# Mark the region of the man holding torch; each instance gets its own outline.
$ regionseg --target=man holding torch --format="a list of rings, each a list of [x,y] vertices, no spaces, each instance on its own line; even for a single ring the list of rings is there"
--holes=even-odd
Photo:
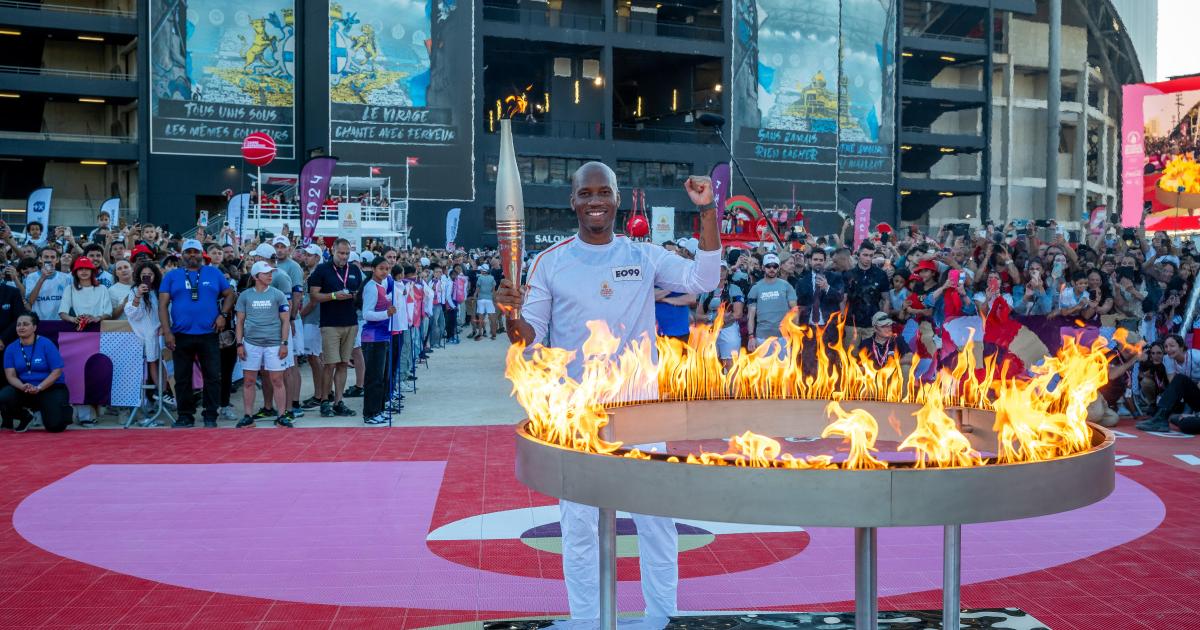
[[[573,378],[581,378],[584,343],[589,336],[588,321],[601,320],[622,340],[617,353],[628,343],[655,334],[654,289],[699,294],[715,290],[720,278],[721,246],[710,178],[691,176],[684,184],[690,199],[700,209],[701,225],[700,245],[695,260],[689,260],[649,243],[639,243],[613,233],[620,197],[614,172],[601,162],[590,162],[580,167],[573,177],[570,201],[579,222],[578,234],[539,254],[529,269],[527,286],[518,289],[519,278],[506,277],[495,293],[495,304],[506,316],[506,329],[511,341],[532,345],[538,343],[576,351],[576,356],[568,371]],[[599,618],[598,508],[560,501],[564,574],[572,618]],[[678,578],[677,532],[670,518],[634,515],[639,537],[640,566],[647,616],[660,618],[675,615]]]

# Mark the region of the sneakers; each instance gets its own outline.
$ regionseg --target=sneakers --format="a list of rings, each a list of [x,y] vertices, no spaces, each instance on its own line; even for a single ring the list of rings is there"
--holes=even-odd
[[[274,421],[275,426],[286,428],[294,428],[294,425],[288,413],[278,416]]]
[[[244,415],[242,419],[235,424],[235,428],[243,428],[248,427],[255,426],[255,420],[249,415]]]
[[[27,431],[33,421],[32,415],[27,415],[23,419],[19,420],[15,428],[15,432],[19,433],[23,433]]]
[[[353,398],[362,397],[365,393],[363,388],[356,386],[350,386],[344,391],[343,396],[349,398]]]
[[[177,406],[177,402],[175,398],[168,394],[164,394],[161,396],[161,400],[164,406],[171,407],[173,408]]]
[[[145,428],[160,427],[164,426],[163,422],[156,419],[145,419],[138,422],[138,426]]]
[[[323,417],[333,417],[335,414],[333,410],[333,404],[329,401],[323,401],[320,406],[320,415]]]
[[[227,406],[223,407],[219,410],[219,419],[230,421],[237,420],[237,416],[234,408],[231,404]]]
[[[363,423],[369,425],[383,425],[388,423],[388,419],[385,413],[380,413],[372,417],[364,418]]]
[[[331,407],[333,414],[337,416],[346,417],[353,416],[356,412],[353,411],[346,406],[343,401],[339,401]]]
[[[257,411],[252,417],[256,420],[269,418],[278,415],[274,409],[270,409],[264,406]]]
[[[217,428],[218,424],[216,419],[209,419],[205,418],[203,422],[205,428]]]
[[[1165,419],[1155,416],[1139,422],[1134,426],[1139,430],[1149,432],[1171,432],[1170,423]]]
[[[189,428],[194,427],[195,423],[194,418],[189,417],[185,416],[181,416],[173,422],[171,426],[174,428]]]
[[[300,406],[304,409],[311,409],[321,407],[324,402],[322,399],[317,398],[314,396],[305,400]]]
[[[292,418],[297,418],[302,417],[306,414],[302,406],[293,406],[289,412]]]

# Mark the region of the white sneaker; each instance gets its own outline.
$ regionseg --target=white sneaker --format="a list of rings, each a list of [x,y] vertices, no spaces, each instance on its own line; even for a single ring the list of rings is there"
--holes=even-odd
[[[237,415],[235,411],[233,406],[228,406],[221,408],[219,413],[219,417],[224,420],[231,421],[237,420],[241,419]]]
[[[168,394],[163,394],[161,398],[164,406],[171,407],[176,407],[177,403],[174,397]]]

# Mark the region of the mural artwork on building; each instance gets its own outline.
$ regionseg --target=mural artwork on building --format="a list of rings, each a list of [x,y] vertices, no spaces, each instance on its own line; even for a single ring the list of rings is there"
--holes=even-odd
[[[294,119],[296,56],[294,8],[292,0],[151,0],[149,14],[151,73],[150,81],[151,123],[151,151],[155,153],[238,157],[243,137],[255,131],[267,132],[276,141],[279,159],[294,158]]]
[[[372,0],[331,0],[329,14],[330,153],[338,156],[340,165],[376,167],[381,174],[403,182],[408,167],[412,199],[474,199],[472,106],[473,98],[473,15],[471,3],[463,0],[398,1]]]
[[[884,188],[893,182],[895,79],[895,0],[735,0],[733,16],[734,51],[731,131],[735,155],[754,186],[764,208],[794,205],[805,209],[850,211],[858,199],[869,196],[889,197]],[[739,177],[731,183],[736,194],[745,194],[745,184]]]

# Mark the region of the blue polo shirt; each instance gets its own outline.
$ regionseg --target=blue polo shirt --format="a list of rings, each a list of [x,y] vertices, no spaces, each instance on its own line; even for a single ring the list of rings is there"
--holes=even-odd
[[[4,367],[14,369],[18,377],[23,383],[37,385],[41,383],[54,369],[62,369],[64,365],[61,355],[56,347],[50,340],[37,335],[32,346],[23,346],[18,339],[6,347],[4,354]],[[64,377],[61,372],[55,383],[65,383]]]
[[[655,312],[658,334],[666,336],[681,336],[688,335],[690,331],[689,320],[689,310],[687,306],[669,304],[661,302],[655,302]],[[684,295],[677,292],[671,292],[666,297],[670,298]]]
[[[230,288],[229,283],[221,272],[213,267],[203,264],[198,271],[181,268],[173,269],[164,276],[159,289],[160,295],[167,294],[170,298],[171,332],[176,333],[200,335],[214,332],[214,322],[219,313],[221,293]],[[197,299],[192,300],[192,286],[197,288]]]

